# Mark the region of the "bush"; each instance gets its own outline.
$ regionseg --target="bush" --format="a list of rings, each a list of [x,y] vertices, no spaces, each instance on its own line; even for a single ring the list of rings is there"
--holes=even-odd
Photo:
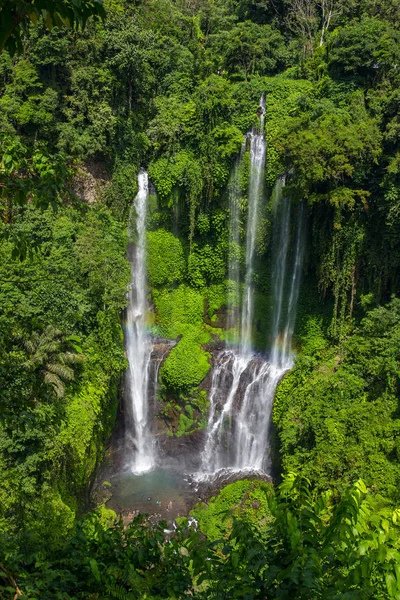
[[[172,350],[161,369],[160,376],[163,383],[169,388],[179,391],[185,391],[198,385],[206,376],[210,368],[209,360],[210,355],[202,349],[200,345],[206,343],[209,339],[209,335],[195,327],[187,325],[185,333],[177,345]]]
[[[193,289],[186,285],[182,284],[179,287],[171,291],[165,290],[154,292],[154,300],[157,313],[157,322],[159,326],[161,335],[168,337],[174,338],[184,333],[186,325],[195,325],[200,328],[203,320],[204,304],[204,299],[201,293]]]
[[[198,505],[190,513],[199,523],[200,530],[204,533],[211,542],[225,538],[229,535],[232,525],[233,518],[239,518],[256,525],[261,529],[263,524],[271,519],[271,514],[268,507],[268,498],[273,492],[272,486],[262,481],[241,480],[225,486],[216,497],[211,498],[207,505]]]
[[[182,245],[179,239],[172,234],[162,229],[154,232],[148,232],[147,237],[147,261],[148,279],[150,286],[160,286],[164,284],[170,284],[176,281],[181,281],[185,271],[185,260]]]

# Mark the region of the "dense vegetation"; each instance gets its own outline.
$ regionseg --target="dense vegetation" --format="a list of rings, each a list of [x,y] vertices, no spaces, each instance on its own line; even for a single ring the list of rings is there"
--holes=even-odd
[[[106,517],[93,514],[81,523],[73,538],[54,555],[49,557],[11,555],[9,566],[18,574],[19,596],[46,600],[55,598],[136,599],[186,598],[209,599],[242,598],[247,600],[285,598],[309,599],[313,598],[334,599],[343,597],[351,599],[374,598],[399,598],[399,510],[394,511],[380,498],[372,499],[361,480],[349,488],[339,503],[333,501],[330,491],[313,498],[306,480],[289,475],[275,495],[267,486],[241,482],[228,486],[224,492],[225,500],[209,507],[219,524],[217,531],[209,518],[203,516],[206,531],[214,541],[209,542],[183,522],[170,541],[165,541],[164,523],[152,529],[138,516],[126,530],[121,522],[110,528]],[[224,524],[226,510],[243,497],[242,504],[235,507],[236,518]],[[10,573],[3,591],[14,595],[16,582]]]
[[[0,591],[5,597],[52,598],[156,598],[196,596],[200,598],[400,598],[400,573],[397,530],[400,475],[399,340],[400,129],[399,112],[400,9],[397,0],[352,1],[334,0],[196,0],[105,1],[106,20],[88,19],[89,15],[105,16],[99,3],[44,0],[34,3],[5,0],[0,13],[0,131]],[[286,193],[307,205],[308,237],[296,335],[298,354],[296,365],[279,386],[273,413],[284,473],[301,472],[311,483],[288,477],[280,492],[240,483],[205,509],[195,509],[205,537],[183,531],[167,545],[162,532],[137,523],[124,532],[121,525],[109,528],[111,518],[102,508],[79,524],[88,489],[116,416],[120,380],[126,367],[120,318],[130,273],[126,257],[126,224],[140,166],[147,166],[155,191],[148,220],[148,275],[154,314],[153,333],[179,340],[161,368],[160,407],[172,435],[186,435],[204,427],[208,404],[200,385],[210,368],[207,343],[227,336],[223,311],[231,287],[227,277],[228,256],[233,251],[244,261],[243,247],[231,248],[228,235],[227,184],[246,131],[256,121],[260,94],[266,91],[266,197],[271,198],[277,177],[286,173]],[[271,230],[269,201],[258,225],[255,276],[255,345],[265,350],[268,328]],[[244,231],[249,157],[246,151],[239,176],[243,197],[240,215],[241,237]],[[220,514],[231,510],[236,518],[222,525]],[[249,510],[248,499],[260,518]]]

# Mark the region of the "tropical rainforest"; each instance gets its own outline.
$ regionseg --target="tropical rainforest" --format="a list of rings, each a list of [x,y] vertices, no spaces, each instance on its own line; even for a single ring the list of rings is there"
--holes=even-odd
[[[106,0],[2,0],[0,14],[0,598],[18,600],[180,599],[400,599],[400,2],[396,0]],[[198,531],[182,518],[174,535],[165,535],[163,523],[152,525],[141,515],[126,527],[113,511],[89,500],[90,488],[118,417],[123,376],[127,368],[122,324],[131,274],[127,254],[127,226],[140,168],[147,168],[153,187],[147,223],[147,266],[154,335],[179,340],[161,366],[159,400],[171,438],[187,436],[206,427],[208,400],[201,384],[211,368],[208,344],[227,335],[222,316],[230,286],[227,267],[230,251],[227,185],[247,131],[257,122],[261,94],[266,98],[265,129],[266,144],[265,197],[272,197],[277,179],[286,174],[285,195],[307,207],[307,236],[295,333],[295,365],[278,384],[273,412],[275,482],[242,480],[228,485],[206,504],[194,507]],[[254,277],[256,348],[265,349],[269,325],[271,234],[271,212],[267,203],[257,225]],[[243,191],[248,184],[248,158],[243,158],[240,176]],[[244,229],[247,204],[244,192],[239,217]]]

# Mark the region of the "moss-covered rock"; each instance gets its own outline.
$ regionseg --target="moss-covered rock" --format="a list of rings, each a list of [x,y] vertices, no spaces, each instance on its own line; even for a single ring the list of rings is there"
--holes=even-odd
[[[199,504],[191,511],[191,515],[198,521],[200,530],[212,541],[221,540],[228,536],[232,526],[233,518],[239,518],[255,525],[261,530],[272,518],[268,505],[268,496],[274,493],[272,485],[260,480],[239,480],[224,487],[216,497],[211,498],[207,504]]]

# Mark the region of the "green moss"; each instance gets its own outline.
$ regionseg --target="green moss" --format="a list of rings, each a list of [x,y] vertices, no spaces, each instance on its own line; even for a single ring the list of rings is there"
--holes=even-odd
[[[100,523],[105,530],[113,526],[117,518],[117,514],[111,509],[105,508],[107,507],[103,504],[96,508],[96,514],[98,515]]]
[[[268,498],[273,492],[273,486],[262,481],[241,480],[228,485],[219,492],[218,496],[211,498],[207,505],[197,505],[190,513],[199,523],[200,530],[212,541],[221,540],[228,536],[232,526],[233,518],[239,518],[255,525],[261,530],[272,519],[268,504]]]
[[[208,343],[210,336],[203,326],[204,299],[201,293],[183,284],[174,290],[169,291],[165,289],[154,293],[154,301],[156,306],[158,331],[164,336],[172,338],[182,336],[176,347],[171,351],[160,371],[160,378],[166,387],[177,392],[187,391],[196,386],[204,379],[210,367],[209,362],[209,354],[202,349],[201,345]]]
[[[210,368],[209,360],[210,355],[201,348],[201,344],[206,344],[209,340],[209,335],[197,327],[188,325],[182,338],[178,343],[171,351],[160,371],[160,379],[167,387],[179,391],[183,391],[188,390],[198,385],[204,378],[207,374]]]
[[[183,334],[187,325],[193,325],[200,329],[203,320],[204,304],[204,299],[202,294],[186,285],[182,284],[177,288],[173,290],[163,290],[154,292],[154,302],[157,314],[157,323],[160,335],[173,338]]]
[[[207,426],[207,416],[209,404],[207,399],[207,395],[206,391],[196,389],[189,397],[185,399],[185,403],[179,416],[178,430],[176,434],[177,437],[203,429]]]
[[[227,302],[227,297],[228,293],[227,284],[230,282],[226,282],[222,283],[214,284],[205,289],[204,293],[208,304],[208,314],[209,318],[212,318],[215,312],[222,308]]]
[[[175,281],[181,281],[185,271],[185,260],[182,245],[179,239],[172,234],[164,230],[159,230],[147,233],[147,264],[148,280],[151,287],[172,283]]]

